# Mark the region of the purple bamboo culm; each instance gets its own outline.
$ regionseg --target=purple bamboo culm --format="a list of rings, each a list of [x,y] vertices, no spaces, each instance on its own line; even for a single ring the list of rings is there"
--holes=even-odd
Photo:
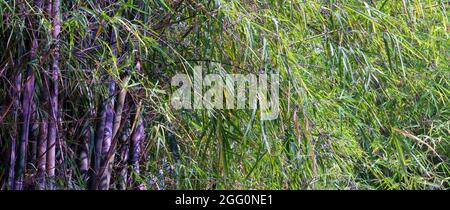
[[[10,157],[8,177],[8,185],[9,189],[14,189],[15,181],[15,172],[16,150],[16,137],[18,136],[17,127],[18,115],[20,107],[20,103],[21,81],[22,75],[20,71],[18,71],[15,76],[14,80],[14,87],[12,92],[14,102],[13,105],[13,111],[14,127],[15,131],[13,135],[12,137],[11,135],[11,140]]]
[[[129,140],[131,130],[129,121],[128,117],[124,119],[126,120],[126,124],[121,136],[120,137],[120,143],[119,154],[120,152],[119,166],[118,173],[117,177],[119,181],[118,185],[118,189],[123,190],[127,189],[128,171],[128,161],[129,147],[128,138]]]
[[[145,133],[143,121],[141,116],[139,116],[138,123],[137,124],[131,136],[130,143],[130,163],[132,171],[136,174],[140,174],[139,157],[141,151],[140,144],[143,139],[144,139]],[[145,188],[141,185],[137,185],[138,189],[143,189]],[[139,115],[139,112],[135,114]]]
[[[55,174],[55,163],[56,143],[58,131],[58,94],[59,65],[59,53],[58,46],[55,46],[53,50],[53,58],[51,64],[51,68],[50,75],[51,79],[49,87],[50,87],[49,96],[49,111],[50,115],[48,128],[47,157],[47,163],[46,168],[49,179],[49,185],[48,185],[50,189],[55,189],[55,182],[54,178]],[[60,6],[60,0],[53,0],[51,8],[52,8],[51,15],[53,19],[52,24],[52,37],[54,40],[58,40],[60,31],[60,14],[59,10]]]
[[[48,123],[45,119],[41,121],[39,129],[38,143],[37,154],[37,158],[38,176],[37,174],[38,189],[43,190],[45,189],[45,182],[46,162],[47,142],[47,135]]]
[[[24,86],[24,91],[22,105],[22,117],[23,123],[21,127],[21,132],[19,145],[18,160],[16,175],[15,185],[15,189],[21,190],[23,186],[23,181],[24,175],[26,168],[26,157],[28,144],[29,140],[30,126],[30,121],[32,113],[33,96],[35,87],[35,73],[33,69],[30,64],[27,64],[27,70],[26,80]],[[33,32],[33,37],[32,44],[30,52],[30,61],[33,61],[35,59],[36,53],[38,46],[38,32],[36,28]],[[33,28],[37,21],[33,20],[27,21],[30,28]],[[36,9],[40,8],[41,0],[35,0],[34,3]]]
[[[91,160],[90,174],[89,185],[89,189],[94,190],[96,189],[96,182],[97,178],[96,178],[101,166],[101,158],[103,141],[104,137],[104,133],[106,120],[106,102],[102,103],[101,107],[99,111],[99,115],[94,139],[94,149],[93,156]]]
[[[102,147],[102,166],[109,167],[108,164],[109,160],[108,155],[111,145],[112,141],[114,113],[113,109],[114,107],[114,101],[115,83],[113,78],[110,78],[110,81],[108,85],[109,95],[110,93],[110,98],[107,102],[106,107],[106,117],[105,122],[104,135]],[[101,177],[100,182],[98,188],[101,190],[105,190],[109,189],[109,182],[105,179],[107,179],[104,172],[103,174],[98,174],[102,176]]]

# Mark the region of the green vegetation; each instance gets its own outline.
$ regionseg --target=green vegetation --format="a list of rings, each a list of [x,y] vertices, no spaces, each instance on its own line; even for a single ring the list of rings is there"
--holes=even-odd
[[[56,146],[56,189],[88,189],[89,178],[80,167],[80,145],[88,145],[87,159],[91,160],[100,122],[107,114],[102,117],[101,108],[113,98],[117,102],[121,91],[127,94],[118,136],[124,136],[113,149],[115,156],[112,166],[111,189],[131,189],[138,186],[150,189],[450,189],[450,79],[449,2],[442,0],[154,0],[143,1],[119,0],[98,2],[90,0],[62,0],[60,5],[61,33],[53,37],[55,14],[49,16],[32,1],[0,0],[0,175],[3,189],[10,189],[7,185],[12,140],[22,131],[20,115],[23,109],[15,100],[17,72],[22,72],[22,86],[26,86],[27,65],[35,72],[36,81],[32,96],[33,111],[27,155],[24,188],[36,188],[38,169],[36,154],[39,129],[51,113],[45,94],[51,61],[59,61],[58,94],[58,140]],[[191,73],[195,65],[202,65],[207,73],[245,73],[275,72],[280,74],[280,116],[274,121],[260,121],[259,110],[174,110],[170,104],[172,90],[170,79],[177,73]],[[145,136],[139,143],[138,170],[130,170],[127,182],[121,182],[123,168],[135,168],[134,162],[126,164],[130,134],[138,131],[142,120]],[[36,34],[39,44],[35,58],[30,58],[30,48]]]

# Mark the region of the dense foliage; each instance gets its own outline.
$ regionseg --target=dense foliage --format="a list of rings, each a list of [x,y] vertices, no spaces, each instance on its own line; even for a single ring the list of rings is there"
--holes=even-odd
[[[443,0],[163,0],[103,0],[0,0],[0,176],[2,189],[280,189],[446,189],[450,187],[450,138],[449,3]],[[246,73],[277,72],[280,76],[280,115],[276,120],[261,121],[257,110],[174,110],[170,103],[172,90],[170,79],[177,73],[191,73],[195,65],[202,65],[208,72],[225,73]]]

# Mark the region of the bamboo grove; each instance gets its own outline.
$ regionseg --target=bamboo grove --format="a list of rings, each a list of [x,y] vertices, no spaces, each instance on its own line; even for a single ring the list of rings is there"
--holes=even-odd
[[[426,189],[448,189],[450,180],[449,38],[448,2],[440,0],[310,0],[142,0],[0,0],[0,187],[5,190],[84,189],[97,190],[120,189]],[[277,72],[280,76],[280,114],[277,120],[260,121],[257,112],[246,110],[174,110],[171,106],[171,77],[177,73],[191,73],[196,65],[204,66],[209,73],[246,73]]]

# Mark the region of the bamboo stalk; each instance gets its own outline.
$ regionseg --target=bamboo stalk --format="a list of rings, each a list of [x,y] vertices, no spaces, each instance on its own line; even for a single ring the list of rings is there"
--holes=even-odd
[[[23,181],[24,175],[26,168],[26,161],[27,149],[29,140],[30,126],[30,121],[32,113],[33,96],[35,87],[35,73],[33,69],[30,64],[27,64],[26,71],[27,72],[26,79],[24,85],[24,91],[22,105],[22,117],[23,123],[21,127],[21,135],[19,144],[18,159],[18,163],[16,173],[16,178],[15,189],[20,190],[23,186]],[[29,57],[30,61],[34,60],[38,46],[38,34],[37,29],[34,29],[33,32],[32,44]],[[30,28],[34,28],[36,24],[36,20],[27,20],[28,24]],[[39,10],[40,0],[34,0],[34,7]]]
[[[117,140],[116,140],[119,129],[121,127],[121,123],[123,108],[127,92],[125,88],[122,88],[121,92],[120,92],[118,101],[116,102],[115,109],[115,116],[112,129],[112,136],[113,142],[105,156],[106,159],[104,164],[106,168],[105,172],[101,174],[101,183],[102,181],[101,188],[104,189],[109,189],[112,170],[112,166],[114,162],[115,156],[115,152],[114,152]]]
[[[8,180],[8,185],[9,189],[14,189],[15,181],[15,171],[16,153],[16,149],[17,145],[16,138],[18,136],[17,127],[18,115],[20,107],[21,77],[21,72],[17,70],[14,80],[13,97],[14,102],[13,105],[13,126],[15,130],[14,131],[13,136],[11,136],[10,159],[9,165]]]
[[[110,97],[110,101],[107,102],[106,109],[106,114],[104,134],[102,149],[102,166],[105,167],[109,168],[109,159],[108,154],[111,147],[112,140],[113,136],[113,129],[114,111],[113,113],[114,102],[113,98],[115,90],[115,83],[113,78],[110,78],[110,81],[108,86]],[[100,178],[100,182],[98,188],[101,190],[105,190],[109,189],[109,181],[106,175],[108,174],[101,173],[99,174]]]
[[[40,190],[45,190],[46,186],[46,167],[47,163],[48,141],[48,129],[49,119],[46,114],[40,114],[40,120],[39,129],[37,155],[37,166],[38,170],[37,175],[37,188]],[[43,110],[50,110],[49,103],[49,78],[45,71],[41,71],[42,89],[40,90],[41,94],[40,98],[40,102]],[[43,5],[45,17],[51,17],[51,13],[52,7],[51,9],[52,1],[50,0],[45,0]]]
[[[145,135],[144,124],[141,116],[140,115],[140,109],[141,105],[140,102],[137,108],[135,119],[135,123],[132,134],[130,138],[130,153],[129,158],[132,173],[130,174],[140,175],[139,157],[141,150],[140,144],[143,139],[144,139]],[[145,189],[143,185],[136,185],[136,183],[133,184],[139,189]]]
[[[130,126],[129,117],[128,115],[125,119],[125,121],[126,125],[120,138],[120,146],[119,150],[120,158],[119,165],[118,174],[117,178],[119,179],[118,182],[118,189],[123,190],[127,189],[128,173],[128,164],[129,145],[128,140],[130,136],[130,131],[131,133]]]
[[[55,189],[55,162],[56,144],[58,129],[58,90],[59,68],[59,56],[58,41],[60,30],[60,0],[53,0],[51,9],[52,7],[51,15],[53,19],[52,24],[52,37],[56,42],[55,46],[53,49],[53,56],[50,74],[50,79],[51,79],[49,87],[50,87],[49,96],[49,113],[50,113],[48,129],[48,140],[47,145],[48,149],[47,156],[47,163],[46,168],[49,179],[49,189]]]
[[[48,123],[46,119],[43,119],[40,124],[39,131],[38,142],[37,157],[37,161],[38,173],[37,175],[38,189],[43,190],[45,189],[45,180],[46,162],[47,142],[47,135]]]
[[[99,111],[99,115],[96,129],[95,133],[94,144],[94,149],[93,156],[91,160],[90,174],[89,185],[89,189],[94,190],[92,189],[96,189],[96,181],[97,173],[99,172],[101,164],[101,160],[102,148],[104,136],[104,132],[106,120],[106,103],[102,103],[101,107]]]

